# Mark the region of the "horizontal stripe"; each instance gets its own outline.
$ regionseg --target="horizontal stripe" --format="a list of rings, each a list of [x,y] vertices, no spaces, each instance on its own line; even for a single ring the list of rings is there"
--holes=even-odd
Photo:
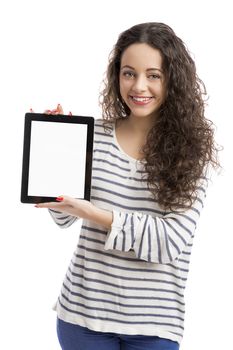
[[[166,266],[168,266],[173,269],[175,269],[186,273],[190,270],[182,268],[179,266],[175,266],[172,264],[166,264]],[[186,278],[182,278],[183,281],[186,281]],[[180,258],[179,261],[180,263]]]
[[[110,161],[103,159],[98,159],[94,157],[93,160],[94,161],[96,162],[105,163],[112,166],[112,167],[116,167],[117,169],[127,171],[125,172],[130,172],[130,168],[126,168],[118,165],[119,164],[113,163]]]
[[[105,241],[100,240],[84,236],[80,234],[80,239],[91,242],[103,245],[105,244]]]
[[[106,237],[107,231],[102,231],[104,230],[97,229],[94,227],[88,226],[84,224],[83,224],[81,228],[83,230],[85,230],[99,234],[105,235]]]
[[[148,191],[149,193],[149,189],[146,187],[141,187],[141,188],[137,186],[132,186],[126,185],[121,182],[117,182],[112,180],[103,178],[98,176],[94,176],[94,174],[92,178],[93,180],[97,180],[111,184],[121,187],[133,190],[134,191]],[[129,179],[129,177],[126,178]]]
[[[105,145],[113,147],[117,150],[119,150],[119,149],[114,143],[106,141],[100,141],[94,140],[94,143],[100,145]]]
[[[189,260],[181,259],[178,260],[181,262],[187,264],[191,263],[190,262]],[[187,269],[186,271],[188,271]]]
[[[119,160],[124,163],[129,164],[129,161],[124,159],[119,156],[114,154],[109,151],[97,149],[95,149],[94,154],[97,152],[104,154],[109,155],[113,158],[115,158]]]
[[[97,135],[107,137],[112,138],[112,135],[110,135],[106,133],[95,131],[95,135]]]
[[[158,314],[144,313],[136,313],[130,312],[132,313],[120,311],[106,308],[97,307],[96,305],[94,306],[88,306],[79,302],[69,299],[66,295],[62,293],[62,297],[71,304],[77,306],[87,309],[92,310],[100,311],[104,313],[110,313],[119,315],[124,316],[135,317],[139,317],[146,318],[144,317],[159,318],[168,318],[177,319],[181,321],[185,321],[184,320],[182,317],[171,315]],[[144,322],[143,320],[142,323]]]
[[[139,178],[134,177],[130,176],[127,175],[127,176],[111,171],[107,169],[97,167],[93,167],[91,171],[98,172],[96,171],[108,174],[113,175],[122,179],[129,179],[135,181],[133,182],[137,182],[138,181],[139,183],[144,182],[148,181],[147,180],[141,177]],[[100,179],[102,179],[102,181],[103,181],[107,180],[104,177]],[[147,187],[146,190],[148,190]],[[120,186],[120,183],[119,184]]]
[[[182,310],[176,307],[157,305],[150,305],[142,304],[144,305],[132,304],[128,304],[114,301],[106,299],[99,298],[89,297],[85,294],[85,295],[81,293],[77,293],[71,290],[63,283],[63,286],[66,291],[70,294],[74,296],[76,296],[85,300],[88,300],[93,301],[97,303],[107,303],[119,306],[125,308],[139,308],[145,309],[143,308],[155,309],[170,310],[174,310],[179,312],[182,314],[186,313]]]
[[[80,239],[86,241],[95,243],[103,245],[106,242],[101,240],[100,240],[84,236],[85,235],[80,234]],[[121,257],[114,255],[108,254],[110,253],[106,253],[100,252],[103,254],[111,255],[112,258],[116,257],[117,258],[124,260],[133,262],[137,262],[138,264],[138,259],[134,258],[125,257]],[[186,269],[172,265],[173,264],[168,264],[166,265],[177,270],[184,271],[184,272],[188,272],[188,269]],[[179,259],[179,262],[187,263],[188,265],[189,261],[190,260]],[[185,279],[181,278],[183,279],[181,280],[187,280]],[[144,263],[142,260],[141,263]],[[161,273],[164,273],[162,270]],[[98,252],[100,251],[98,250],[97,250]]]
[[[130,276],[124,277],[124,276],[111,273],[105,271],[92,268],[87,268],[87,267],[80,264],[74,263],[72,260],[71,262],[75,268],[79,268],[84,270],[85,271],[96,273],[102,275],[108,276],[114,279],[129,281],[147,282],[151,282],[164,284],[168,284],[176,286],[181,289],[184,287],[174,282],[158,279],[148,278],[144,278],[128,277]],[[74,275],[75,277],[75,272]]]
[[[174,277],[179,280],[183,280],[182,277],[176,275],[170,272],[159,270],[153,270],[141,268],[133,268],[124,266],[116,265],[111,263],[107,263],[106,261],[90,258],[81,254],[76,254],[74,255],[78,258],[85,259],[86,261],[90,261],[104,265],[115,269],[127,271],[136,272],[140,272],[140,273],[144,272],[148,273],[157,274],[166,275]],[[93,252],[98,253],[101,255],[106,256],[106,253],[102,253],[97,250],[88,248],[84,246],[79,244],[79,246],[78,247],[88,252]],[[111,257],[118,258],[117,256],[113,256]],[[107,255],[110,256],[110,255],[111,254]]]
[[[127,293],[127,295],[121,293],[121,294],[115,292],[109,291],[105,289],[93,288],[85,286],[83,284],[75,282],[70,279],[68,275],[66,275],[66,278],[70,285],[74,286],[86,291],[93,292],[96,294],[110,295],[115,297],[119,299],[136,300],[145,300],[155,301],[166,302],[174,304],[178,304],[185,307],[185,303],[173,297],[173,298],[153,296],[142,295],[144,296],[131,295]],[[137,305],[142,305],[141,302]],[[72,271],[70,271],[71,273],[72,275]]]
[[[126,290],[143,291],[162,292],[172,294],[174,294],[182,298],[183,298],[183,294],[180,293],[174,290],[167,289],[163,288],[156,288],[142,287],[132,286],[134,287],[128,286],[121,286],[121,289]],[[102,280],[96,278],[92,278],[86,277],[85,276],[81,274],[75,273],[69,268],[69,272],[74,276],[77,277],[82,278],[86,281],[87,281],[99,284],[101,285],[101,284],[112,287],[119,288],[119,284],[117,284],[110,282]]]
[[[139,197],[134,197],[125,195],[121,193],[110,190],[102,187],[96,186],[92,186],[92,191],[93,189],[95,190],[117,196],[117,197],[124,198],[128,200],[134,200],[134,199],[138,201],[145,201],[154,203],[154,199],[153,198]]]
[[[158,322],[149,321],[145,321],[141,322],[142,321],[136,321],[126,320],[126,321],[119,319],[115,319],[107,317],[95,316],[78,311],[73,310],[67,307],[63,304],[61,302],[59,298],[58,300],[61,306],[62,307],[66,310],[72,313],[73,313],[84,316],[88,318],[96,319],[100,320],[113,322],[120,323],[130,324],[153,325],[169,326],[173,327],[177,327],[183,329],[183,327],[179,325],[176,325],[172,323]]]
[[[124,204],[117,202],[119,203],[114,202],[114,201],[103,198],[98,197],[93,195],[91,195],[91,199],[94,200],[104,203],[107,203],[119,208],[126,209],[133,212],[148,212],[161,215],[163,213],[159,210],[151,208],[139,207],[134,207],[123,205]]]

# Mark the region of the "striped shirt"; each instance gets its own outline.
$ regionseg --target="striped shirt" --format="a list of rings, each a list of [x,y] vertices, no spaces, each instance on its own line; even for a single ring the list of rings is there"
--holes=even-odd
[[[66,274],[56,308],[59,318],[67,322],[73,323],[96,331],[111,332],[132,335],[138,334],[166,338],[180,343],[183,335],[185,310],[184,293],[186,283],[191,252],[196,224],[203,206],[207,184],[207,179],[202,177],[198,189],[198,196],[192,207],[185,211],[164,211],[153,198],[147,186],[143,162],[136,160],[125,154],[117,142],[114,125],[109,132],[105,132],[102,120],[96,120],[95,128],[92,178],[91,201],[96,206],[113,212],[113,222],[110,231],[87,220],[83,220],[78,244]],[[61,229],[69,226],[78,219],[56,211],[50,210],[52,216]]]

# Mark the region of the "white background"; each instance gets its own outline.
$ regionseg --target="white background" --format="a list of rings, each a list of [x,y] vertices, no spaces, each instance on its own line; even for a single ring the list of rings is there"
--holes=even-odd
[[[0,74],[1,102],[0,106],[1,204],[0,265],[1,269],[0,310],[0,348],[6,350],[18,349],[31,350],[59,350],[55,330],[55,313],[50,309],[57,297],[68,264],[78,239],[80,223],[64,231],[55,226],[47,212],[19,202],[20,194],[24,115],[31,107],[38,112],[42,112],[47,108],[53,108],[60,102],[67,113],[71,110],[75,114],[100,117],[101,113],[98,103],[98,95],[107,62],[108,55],[120,32],[137,23],[149,21],[158,21],[168,23],[185,42],[195,58],[199,75],[205,82],[209,96],[207,115],[216,125],[216,140],[225,147],[220,157],[223,168],[222,174],[214,177],[198,227],[194,245],[186,294],[186,328],[181,350],[229,349],[232,345],[232,298],[233,294],[232,279],[232,188],[232,83],[233,79],[232,18],[231,1],[223,1],[127,0],[120,1],[24,0],[18,1],[6,0],[0,4]]]

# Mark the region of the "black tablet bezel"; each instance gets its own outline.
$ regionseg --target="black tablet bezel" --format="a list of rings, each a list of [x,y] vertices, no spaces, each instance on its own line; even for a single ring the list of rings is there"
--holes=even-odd
[[[21,203],[29,203],[33,204],[47,202],[52,202],[56,201],[56,197],[34,196],[28,196],[28,188],[30,160],[31,131],[31,125],[32,121],[52,122],[59,123],[64,123],[87,124],[87,133],[86,156],[85,181],[84,199],[90,201],[91,185],[92,168],[93,146],[94,124],[94,118],[87,116],[81,116],[59,115],[50,115],[38,113],[25,113],[24,130],[23,156],[22,167],[21,190]]]

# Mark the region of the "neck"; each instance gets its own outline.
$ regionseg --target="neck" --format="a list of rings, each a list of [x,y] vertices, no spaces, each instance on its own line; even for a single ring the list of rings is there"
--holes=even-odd
[[[152,127],[153,125],[153,119],[155,118],[149,117],[143,118],[138,117],[138,118],[130,116],[125,120],[125,123],[132,132],[139,135],[143,135],[146,136]]]

